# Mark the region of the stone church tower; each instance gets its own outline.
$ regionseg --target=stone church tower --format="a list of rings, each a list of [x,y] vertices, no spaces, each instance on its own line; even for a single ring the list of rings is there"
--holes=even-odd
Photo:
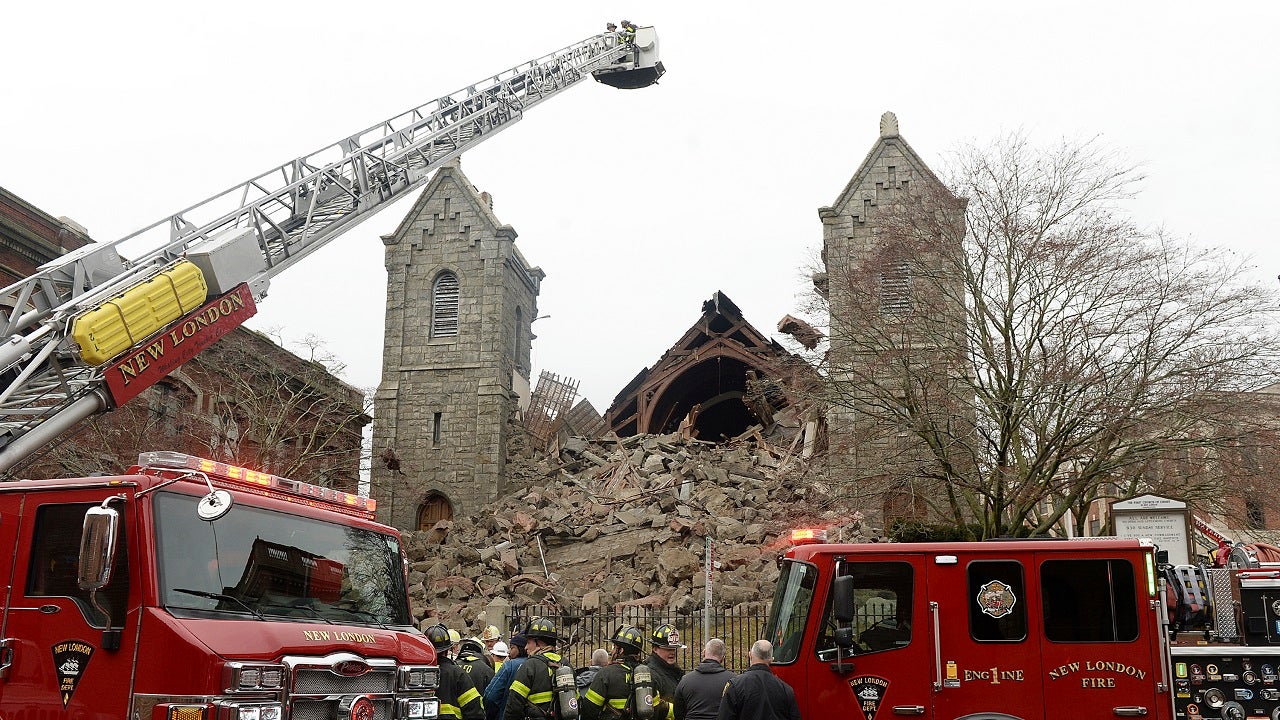
[[[528,395],[533,320],[543,272],[526,261],[515,245],[517,231],[497,220],[488,194],[476,191],[456,161],[438,170],[394,233],[383,237],[388,278],[382,379],[375,397],[371,491],[379,503],[379,520],[403,529],[430,528],[437,520],[474,512],[499,494],[504,473],[508,423],[522,395]]]
[[[816,287],[829,301],[831,341],[827,364],[834,394],[828,413],[831,476],[842,478],[874,524],[886,527],[895,519],[926,519],[926,498],[938,489],[930,474],[931,447],[909,428],[923,393],[963,395],[953,383],[964,357],[964,283],[958,264],[963,256],[964,201],[954,197],[902,136],[893,112],[881,117],[879,139],[831,206],[818,209],[823,228],[824,272],[814,277]],[[957,418],[972,417],[972,409],[956,408]],[[933,370],[904,372],[906,366]]]

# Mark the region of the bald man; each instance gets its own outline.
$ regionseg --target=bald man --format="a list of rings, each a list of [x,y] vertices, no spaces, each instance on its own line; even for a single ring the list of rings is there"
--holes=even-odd
[[[752,646],[749,653],[750,667],[746,672],[730,681],[726,688],[718,713],[718,720],[801,720],[793,689],[772,673],[770,666],[773,656],[772,644],[766,640],[758,640]]]

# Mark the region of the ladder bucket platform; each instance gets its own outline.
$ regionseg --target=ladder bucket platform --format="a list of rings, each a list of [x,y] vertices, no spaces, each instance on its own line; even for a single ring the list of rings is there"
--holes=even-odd
[[[606,70],[596,71],[593,75],[597,81],[615,88],[624,89],[639,89],[655,84],[665,71],[661,61],[650,67],[638,67],[630,69]]]

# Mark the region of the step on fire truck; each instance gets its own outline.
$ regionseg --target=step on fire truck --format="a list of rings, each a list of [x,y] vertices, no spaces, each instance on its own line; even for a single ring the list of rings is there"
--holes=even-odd
[[[764,636],[774,643],[774,672],[794,688],[805,720],[872,720],[904,716],[949,720],[1073,720],[1125,717],[1189,720],[1280,720],[1280,568],[1158,565],[1156,548],[1146,541],[1118,539],[989,541],[980,543],[826,544],[815,531],[792,535],[797,543],[780,558],[781,573]]]
[[[374,523],[374,500],[247,469],[170,452],[149,452],[123,476],[0,482],[0,546],[12,552],[12,562],[1,564],[5,591],[0,631],[0,719],[70,717],[94,720],[403,720],[435,717],[442,711],[433,695],[438,679],[434,649],[414,626],[409,610],[404,556],[396,530]],[[653,27],[641,27],[626,43],[613,33],[597,35],[427,103],[273,169],[116,242],[92,244],[41,267],[38,273],[0,291],[0,474],[9,470],[87,418],[123,404],[252,315],[271,278],[428,180],[430,172],[523,117],[523,111],[590,77],[622,90],[651,86],[664,72]],[[119,256],[120,245],[146,243],[150,250],[132,261]]]

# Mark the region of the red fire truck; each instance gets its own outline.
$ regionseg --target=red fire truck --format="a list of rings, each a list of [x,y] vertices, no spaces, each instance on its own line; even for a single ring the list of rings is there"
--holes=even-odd
[[[781,557],[781,573],[765,635],[774,645],[774,671],[795,689],[805,720],[872,720],[903,716],[951,720],[1010,720],[1145,717],[1168,719],[1280,720],[1280,569],[1157,565],[1156,548],[1146,541],[1115,539],[1061,540],[1044,539],[968,543],[800,544]]]
[[[374,500],[173,452],[150,452],[123,476],[0,483],[0,540],[13,559],[3,565],[5,594],[0,636],[0,718],[139,718],[143,720],[261,720],[435,718],[439,711],[433,693],[439,679],[434,649],[413,626],[406,588],[404,559],[397,531],[373,522]]]

